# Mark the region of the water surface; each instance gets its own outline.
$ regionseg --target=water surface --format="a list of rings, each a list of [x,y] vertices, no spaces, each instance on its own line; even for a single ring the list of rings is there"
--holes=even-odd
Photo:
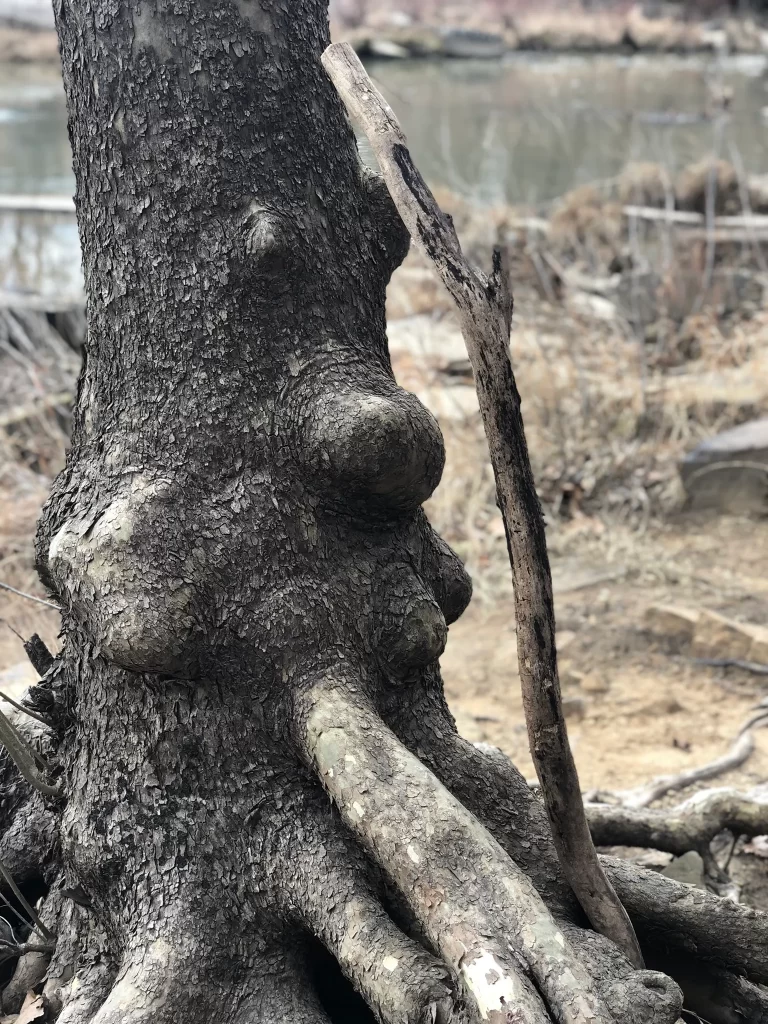
[[[656,160],[672,172],[714,150],[750,173],[768,172],[766,60],[762,57],[713,58],[512,55],[502,61],[370,61],[368,69],[402,120],[416,161],[430,184],[446,186],[480,203],[507,202],[540,205],[576,185],[615,176],[629,160]],[[0,192],[72,194],[73,184],[63,93],[57,68],[0,64]],[[62,215],[4,215],[0,217],[0,288],[67,292],[80,286],[78,239],[73,219]],[[726,89],[731,95],[728,116],[717,120],[713,99]]]

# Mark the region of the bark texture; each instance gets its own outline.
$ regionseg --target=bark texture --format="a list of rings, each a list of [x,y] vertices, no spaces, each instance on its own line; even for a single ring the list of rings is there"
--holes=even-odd
[[[88,335],[69,460],[42,515],[38,539],[39,572],[63,608],[63,648],[29,698],[52,727],[24,733],[50,765],[61,799],[35,791],[3,763],[1,857],[21,883],[49,888],[41,916],[57,940],[43,985],[48,1015],[66,1024],[339,1024],[343,1020],[414,1024],[455,1021],[675,1024],[681,1007],[677,987],[660,973],[635,971],[611,944],[586,930],[557,864],[543,812],[508,762],[461,742],[445,705],[437,663],[448,627],[469,602],[471,585],[458,559],[432,531],[419,506],[439,481],[444,456],[439,429],[427,410],[394,382],[385,343],[385,285],[409,241],[380,180],[361,170],[350,126],[319,61],[329,37],[321,0],[56,0],[88,301]],[[410,838],[391,831],[402,824],[429,850],[421,875],[408,874]],[[348,801],[349,759],[365,764],[369,788]],[[450,882],[484,855],[481,890]],[[484,932],[482,946],[447,946],[464,925]],[[530,996],[523,1009],[509,999],[508,967]],[[359,750],[317,742],[338,724]],[[41,964],[21,961],[12,999]],[[361,999],[339,999],[342,972]],[[520,936],[535,918],[536,942]]]

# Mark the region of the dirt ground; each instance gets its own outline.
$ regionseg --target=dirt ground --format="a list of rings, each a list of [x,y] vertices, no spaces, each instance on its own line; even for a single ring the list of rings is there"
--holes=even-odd
[[[720,612],[738,620],[768,623],[768,581],[753,578],[768,562],[768,523],[724,518],[697,522],[689,519],[648,531],[636,561],[607,562],[605,545],[585,544],[581,557],[553,561],[563,695],[574,711],[568,718],[569,734],[583,788],[620,789],[641,785],[658,775],[674,773],[709,762],[727,752],[752,707],[768,690],[768,679],[738,670],[700,667],[684,656],[667,653],[664,643],[644,630],[644,612],[650,604],[672,604]],[[451,627],[442,665],[447,694],[461,732],[469,739],[498,745],[509,754],[527,778],[533,775],[520,696],[512,595],[506,594],[493,604],[471,605],[464,617]],[[768,730],[756,731],[756,750],[742,768],[722,776],[717,783],[749,788],[768,779]],[[599,579],[614,571],[616,579]]]

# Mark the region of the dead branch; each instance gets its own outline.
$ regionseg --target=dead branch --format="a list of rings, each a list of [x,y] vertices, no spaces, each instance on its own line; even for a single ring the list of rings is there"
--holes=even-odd
[[[38,769],[38,765],[46,767],[45,762],[24,740],[7,717],[0,711],[0,741],[19,770],[23,778],[32,786],[45,795],[55,797],[60,795],[59,789],[46,783]]]
[[[15,896],[24,910],[29,916],[30,921],[42,937],[49,942],[54,939],[54,935],[44,924],[35,910],[26,899],[21,891],[18,887],[12,875],[2,861],[0,861],[0,874]]]
[[[48,719],[19,703],[7,694],[0,690],[0,699],[5,701],[17,710],[41,724],[47,728],[51,728],[51,723]]]
[[[552,588],[543,521],[528,454],[517,388],[509,355],[512,298],[504,252],[496,250],[490,279],[469,265],[463,254],[451,219],[442,212],[412,160],[405,137],[392,110],[373,85],[349,43],[332,44],[323,55],[323,64],[347,109],[365,131],[397,210],[411,235],[433,265],[457,304],[460,324],[475,377],[478,398],[496,481],[498,500],[504,522],[514,584],[520,675],[530,744],[562,869],[595,929],[612,939],[639,968],[643,960],[629,918],[601,868],[593,845],[583,807],[577,773],[566,735],[557,669]]]
[[[708,855],[710,841],[722,831],[729,830],[735,835],[755,836],[768,833],[768,792],[764,786],[743,794],[732,788],[722,788],[702,791],[673,808],[651,809],[588,803],[586,810],[594,842],[599,846],[634,846],[662,850],[679,856],[691,850]]]
[[[15,595],[43,605],[57,611],[61,611],[59,606],[51,602],[33,595],[29,594],[0,581],[0,588]]]
[[[691,663],[699,666],[725,668],[731,667],[740,669],[755,674],[768,676],[768,665],[760,663],[740,659],[726,658],[691,658]]]
[[[660,776],[645,786],[619,792],[613,794],[625,808],[644,808],[668,793],[686,788],[698,782],[714,778],[728,771],[741,766],[754,751],[754,740],[750,731],[746,731],[739,735],[728,752],[715,760],[699,767],[688,769],[675,775]]]

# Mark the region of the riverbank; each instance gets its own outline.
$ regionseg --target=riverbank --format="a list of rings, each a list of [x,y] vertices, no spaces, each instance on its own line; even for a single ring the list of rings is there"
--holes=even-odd
[[[334,39],[349,41],[361,56],[395,59],[432,58],[498,58],[509,52],[572,53],[733,54],[768,54],[768,26],[749,16],[719,18],[711,21],[693,21],[667,14],[651,15],[638,5],[627,9],[607,9],[592,11],[577,9],[528,9],[502,20],[488,19],[470,9],[450,8],[454,20],[442,22],[416,22],[402,15],[371,16],[368,22],[354,26],[339,23],[331,28]]]
[[[503,19],[495,19],[477,9],[452,5],[441,19],[418,22],[399,12],[374,12],[360,24],[332,21],[332,39],[349,41],[361,56],[383,59],[499,59],[511,52],[651,54],[768,54],[768,24],[749,15],[722,17],[709,21],[691,21],[672,14],[650,14],[639,5],[626,9],[583,10],[578,8],[554,9],[529,9]],[[3,16],[3,5],[0,1],[0,63],[58,62],[58,47],[55,31],[39,18],[33,26]]]
[[[540,497],[548,517],[552,550],[564,556],[588,537],[599,538],[623,523],[630,535],[678,515],[686,503],[678,469],[683,456],[708,436],[768,413],[768,195],[761,177],[740,177],[733,165],[723,162],[695,164],[672,176],[657,164],[632,165],[614,179],[577,188],[545,208],[479,207],[445,190],[436,190],[441,206],[451,214],[470,260],[487,268],[494,245],[505,244],[510,252],[516,311],[511,344]],[[416,393],[440,420],[448,453],[448,470],[428,509],[438,528],[474,569],[483,568],[481,587],[492,595],[507,577],[501,527],[470,368],[450,300],[419,253],[413,248],[389,285],[387,313],[392,365],[401,385]],[[7,295],[14,323],[7,333],[8,346],[20,335],[31,340],[14,358],[0,351],[0,404],[7,412],[0,424],[0,461],[6,493],[25,487],[44,493],[63,456],[67,439],[66,405],[74,392],[83,319],[44,316],[14,311]],[[60,338],[47,333],[55,322]]]

